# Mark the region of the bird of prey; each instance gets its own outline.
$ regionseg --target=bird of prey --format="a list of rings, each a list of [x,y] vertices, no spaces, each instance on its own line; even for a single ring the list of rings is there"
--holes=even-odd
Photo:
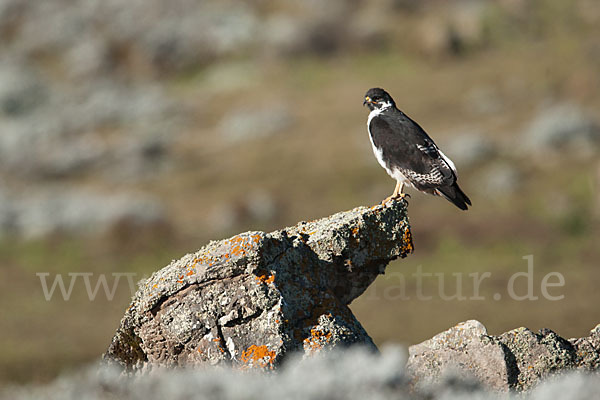
[[[371,88],[366,93],[363,104],[367,106],[370,111],[367,124],[369,134],[374,153],[379,163],[397,183],[393,194],[384,200],[382,204],[399,197],[408,196],[402,192],[404,185],[409,185],[422,192],[444,197],[460,209],[465,210],[471,205],[471,201],[459,187],[457,183],[457,173],[454,163],[447,157],[443,153],[429,136],[418,124],[397,108],[393,99],[386,91],[380,88]]]

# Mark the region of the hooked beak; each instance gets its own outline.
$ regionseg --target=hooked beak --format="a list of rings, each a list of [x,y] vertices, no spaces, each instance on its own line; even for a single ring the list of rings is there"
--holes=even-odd
[[[366,96],[363,102],[363,106],[364,106],[368,103],[374,103],[372,99],[368,96]]]

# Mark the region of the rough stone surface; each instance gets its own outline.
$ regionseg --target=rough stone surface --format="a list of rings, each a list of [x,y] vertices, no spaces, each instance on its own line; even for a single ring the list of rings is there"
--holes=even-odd
[[[511,374],[513,386],[518,389],[522,390],[531,388],[542,378],[559,371],[572,368],[577,366],[574,348],[569,342],[548,329],[543,329],[537,334],[526,328],[521,327],[510,331],[498,336],[499,341],[507,347],[507,354],[511,355],[512,362],[507,364]]]
[[[579,368],[589,370],[589,371],[600,370],[600,323],[591,331],[590,336],[583,338],[578,338],[568,339],[575,349]]]
[[[502,348],[491,338],[487,334],[486,328],[478,321],[470,320],[441,333],[422,343],[409,347],[409,353],[408,370],[413,372],[412,377],[416,384],[422,379],[428,382],[439,378],[447,368],[452,368],[467,371],[488,387],[498,390],[506,390],[506,383],[508,379],[508,373],[505,361],[505,354]]]
[[[474,378],[487,388],[502,391],[515,390],[520,391],[532,389],[542,380],[554,374],[574,370],[581,370],[587,372],[600,370],[600,325],[593,329],[588,337],[568,340],[562,338],[549,329],[542,329],[539,333],[535,333],[526,328],[518,328],[497,336],[488,335],[486,329],[480,322],[472,320],[460,324],[420,344],[410,347],[407,369],[415,384],[436,381],[448,371],[458,371]]]
[[[373,342],[349,309],[348,304],[365,291],[391,260],[407,256],[413,249],[405,202],[399,201],[369,208],[361,207],[312,222],[301,222],[296,226],[269,233],[259,232],[246,232],[225,240],[212,242],[195,253],[187,255],[155,273],[140,286],[115,335],[105,357],[131,369],[147,369],[153,366],[176,366],[226,363],[241,368],[271,369],[280,363],[289,351],[300,351],[307,355],[325,349],[357,343],[376,349]]]

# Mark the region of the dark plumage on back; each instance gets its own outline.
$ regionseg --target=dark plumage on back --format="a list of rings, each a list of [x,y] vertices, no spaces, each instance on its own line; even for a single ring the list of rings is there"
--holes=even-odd
[[[391,196],[384,200],[384,203],[392,198],[405,196],[402,192],[403,186],[407,184],[422,192],[442,196],[449,200],[459,208],[466,210],[471,203],[470,199],[466,195],[458,186],[456,169],[452,161],[444,155],[427,133],[414,121],[397,108],[393,99],[386,91],[380,88],[373,88],[368,90],[363,103],[371,110],[368,120],[368,131],[376,158],[382,166],[397,182],[396,188]]]

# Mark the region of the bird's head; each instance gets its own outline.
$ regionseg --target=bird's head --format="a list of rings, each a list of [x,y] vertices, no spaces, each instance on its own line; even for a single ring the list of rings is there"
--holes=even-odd
[[[372,88],[367,91],[364,98],[363,105],[367,106],[371,111],[380,109],[384,109],[390,107],[395,107],[395,103],[391,96],[384,90],[380,88]]]

